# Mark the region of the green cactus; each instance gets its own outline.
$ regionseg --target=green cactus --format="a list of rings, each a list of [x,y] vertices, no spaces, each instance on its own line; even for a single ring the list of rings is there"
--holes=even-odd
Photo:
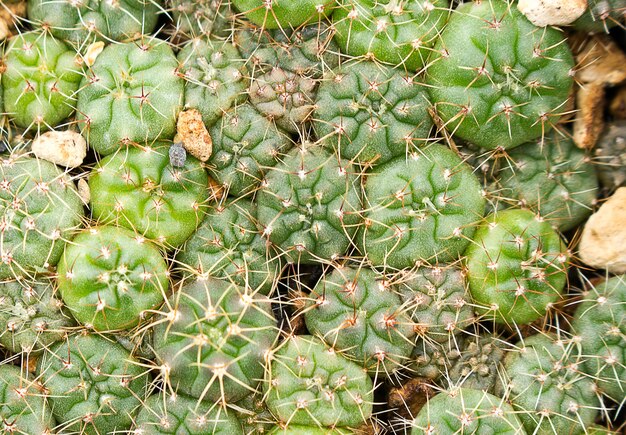
[[[101,336],[81,333],[70,337],[67,341],[58,343],[42,355],[37,364],[37,374],[47,392],[53,413],[65,432],[92,435],[126,431],[131,427],[134,415],[141,405],[141,398],[145,394],[149,380],[146,370],[122,347],[111,339]]]
[[[0,433],[8,435],[13,434],[49,434],[54,433],[55,421],[47,401],[38,382],[23,374],[19,367],[6,364],[0,364]]]
[[[501,363],[505,355],[506,343],[504,340],[492,335],[479,335],[475,337],[468,337],[462,350],[459,358],[453,361],[447,374],[450,385],[493,393],[500,378],[501,374]]]
[[[269,432],[275,424],[275,419],[266,407],[261,384],[253,394],[248,395],[238,402],[232,407],[237,413],[239,419],[242,423],[243,431],[245,435],[254,435],[265,434]]]
[[[24,352],[29,353],[37,352],[48,347],[53,343],[63,339],[66,328],[74,325],[74,321],[65,308],[63,303],[57,295],[52,281],[46,278],[40,278],[36,283],[25,280],[13,280],[0,283],[0,325],[4,326],[0,334],[0,344],[14,353]]]
[[[511,401],[516,412],[528,433],[540,435],[544,434],[565,433],[573,435],[585,433],[585,428],[592,424],[598,412],[599,402],[594,381],[581,372],[585,357],[580,352],[579,346],[572,341],[563,337],[551,334],[536,334],[515,345],[518,351],[509,352],[504,360],[505,380],[496,386],[496,394],[506,398]]]
[[[245,92],[248,86],[248,72],[239,52],[233,44],[208,38],[192,40],[184,46],[177,56],[180,65],[179,68],[186,82],[185,89],[185,109],[196,109],[202,114],[203,122],[207,125],[213,125],[232,105],[245,101],[246,97]]]
[[[281,29],[296,28],[305,23],[318,21],[324,18],[334,1],[332,0],[231,0],[233,5],[253,23],[266,29]]]
[[[453,364],[461,358],[461,354],[465,341],[465,336],[461,334],[459,335],[451,336],[448,341],[441,343],[428,339],[418,341],[411,357],[410,372],[413,377],[419,377],[434,381],[438,381],[442,375],[447,375],[451,369]]]
[[[163,143],[156,143],[151,146],[127,148],[119,151],[100,160],[89,176],[89,186],[91,193],[91,206],[93,217],[102,223],[111,223],[132,229],[149,239],[169,247],[179,247],[193,233],[203,220],[208,207],[209,189],[208,175],[200,162],[191,156],[187,157],[183,167],[173,167],[170,163],[169,153],[170,145]]]
[[[334,429],[314,427],[309,426],[293,425],[290,424],[283,428],[279,426],[277,426],[267,434],[270,435],[346,435],[353,434],[353,431],[342,428],[334,428]]]
[[[135,428],[133,434],[138,435],[204,435],[208,434],[217,435],[243,435],[241,424],[232,412],[208,402],[204,402],[182,395],[175,395],[169,396],[161,393],[151,395],[143,404],[135,420]]]
[[[33,127],[38,131],[54,128],[71,115],[76,109],[76,96],[83,74],[76,60],[76,52],[64,43],[45,33],[35,32],[18,34],[10,39],[2,60],[3,68],[2,81],[4,112],[9,114],[17,126],[28,129]]]
[[[234,403],[254,392],[264,373],[264,362],[278,334],[275,318],[272,313],[269,300],[259,295],[254,295],[235,285],[212,277],[188,283],[171,296],[166,306],[168,310],[155,324],[153,344],[162,375],[169,389],[204,400],[225,404]]]
[[[221,119],[209,130],[213,141],[213,151],[209,163],[213,166],[210,170],[216,181],[223,185],[227,194],[238,197],[253,193],[258,187],[269,167],[275,166],[293,146],[289,137],[279,129],[266,117],[262,115],[249,104],[234,107],[223,114]]]
[[[479,1],[460,4],[451,16],[436,45],[426,73],[426,81],[430,95],[439,115],[448,129],[459,137],[485,148],[511,148],[539,137],[548,132],[566,110],[564,106],[572,88],[574,60],[561,31],[550,27],[540,28],[533,25],[510,2],[502,0]]]
[[[170,0],[170,10],[175,28],[175,35],[187,39],[192,39],[201,36],[227,36],[233,16],[229,0]]]
[[[174,136],[177,116],[182,104],[184,89],[183,72],[170,46],[164,41],[154,38],[147,38],[137,42],[108,45],[100,54],[81,82],[81,89],[78,94],[77,117],[83,134],[96,152],[105,155],[115,152],[122,145],[150,143],[158,139],[170,139]]]
[[[580,339],[584,357],[584,371],[592,375],[597,382],[599,389],[617,402],[623,402],[626,397],[626,275],[621,275],[609,279],[585,292],[582,300],[575,313],[572,328]]]
[[[533,322],[546,314],[547,310],[562,297],[561,293],[567,281],[568,253],[566,246],[559,236],[546,221],[529,211],[512,209],[493,213],[486,218],[477,231],[471,244],[465,252],[471,294],[474,300],[480,306],[476,309],[495,322],[520,325]]]
[[[267,392],[267,407],[283,424],[319,427],[357,427],[367,422],[373,411],[373,382],[359,365],[349,361],[314,336],[291,336],[273,354],[269,378],[264,385]]]
[[[414,347],[415,335],[413,324],[396,286],[391,285],[388,278],[368,268],[338,267],[321,279],[306,300],[305,320],[308,331],[312,334],[320,337],[335,349],[361,366],[366,368],[371,374],[382,377],[391,376],[395,370],[405,365],[409,358]]]
[[[626,13],[626,1],[622,0],[588,0],[588,8],[584,15],[574,22],[574,26],[576,29],[595,33],[602,32],[608,33],[610,28],[617,26],[623,26]]]
[[[433,397],[422,409],[411,424],[412,428],[411,435],[450,434],[454,433],[473,434],[483,434],[514,435],[525,434],[522,424],[511,406],[504,400],[486,392],[465,388],[460,388],[442,392]]]
[[[81,224],[83,216],[83,204],[70,177],[50,162],[26,157],[8,156],[0,162],[0,216],[0,279],[24,276],[31,276],[36,272],[42,272],[56,265],[62,254],[65,242]]]
[[[107,331],[133,328],[145,317],[147,311],[157,307],[162,301],[168,289],[168,275],[167,266],[158,249],[141,236],[121,227],[103,226],[88,229],[78,234],[67,247],[58,265],[58,284],[61,295],[67,306],[78,321],[98,331]]]
[[[485,208],[485,203],[478,180],[471,170],[454,152],[440,144],[432,144],[407,157],[399,157],[376,168],[368,175],[365,185],[365,224],[356,241],[361,250],[375,266],[387,266],[393,268],[409,268],[425,262],[446,262],[456,260],[465,249],[476,229],[474,223],[482,218]]]
[[[626,185],[626,154],[626,121],[617,121],[607,125],[602,135],[599,139],[594,149],[594,161],[599,179],[602,185],[608,189],[613,190]]]
[[[136,38],[138,35],[152,33],[158,21],[158,13],[162,8],[160,0],[118,0],[114,2],[105,0],[70,1],[46,0],[28,0],[28,18],[36,25],[60,39],[78,42],[83,44],[93,40],[114,41],[122,41]]]
[[[270,169],[257,195],[259,221],[263,228],[263,234],[285,254],[290,262],[302,264],[313,264],[321,261],[335,259],[346,254],[352,239],[361,221],[359,213],[361,208],[359,189],[359,180],[351,164],[343,161],[338,161],[336,156],[319,147],[304,144],[293,151],[276,167]]]
[[[239,199],[210,209],[203,223],[179,252],[176,258],[179,268],[186,274],[192,272],[200,277],[212,276],[225,279],[238,285],[247,287],[253,291],[268,294],[275,288],[280,270],[280,259],[267,245],[266,241],[262,239],[257,219],[257,209],[255,204],[245,199]]]
[[[450,13],[448,0],[433,0],[425,2],[407,2],[399,0],[345,0],[340,2],[332,17],[337,32],[335,36],[343,51],[351,56],[366,56],[396,66],[412,74],[419,71],[426,66],[432,47],[438,39]]]
[[[357,162],[382,164],[396,157],[405,157],[427,142],[433,124],[428,111],[430,106],[425,88],[414,80],[412,76],[372,62],[359,62],[344,65],[340,68],[326,73],[318,91],[314,121],[316,132],[326,146],[333,148],[343,157]]]

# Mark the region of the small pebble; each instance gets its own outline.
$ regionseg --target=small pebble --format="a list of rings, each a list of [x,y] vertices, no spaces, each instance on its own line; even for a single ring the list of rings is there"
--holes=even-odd
[[[177,141],[182,142],[184,148],[193,156],[205,163],[210,157],[212,153],[212,139],[207,129],[202,120],[202,116],[199,111],[193,109],[180,112],[177,123]]]
[[[187,154],[185,149],[180,142],[177,142],[172,145],[169,150],[169,157],[171,166],[176,167],[182,167],[185,165]]]
[[[520,0],[518,3],[518,9],[535,25],[540,27],[551,26],[559,26],[571,24],[583,15],[587,7],[587,0]]]
[[[37,137],[32,144],[32,150],[36,157],[63,166],[71,168],[80,166],[86,156],[87,146],[85,139],[77,132],[71,131],[49,131]]]

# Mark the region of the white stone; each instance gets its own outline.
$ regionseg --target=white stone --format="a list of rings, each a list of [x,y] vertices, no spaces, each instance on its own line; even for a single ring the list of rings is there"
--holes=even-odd
[[[32,144],[32,150],[36,157],[40,158],[65,167],[73,168],[81,165],[86,155],[87,149],[87,145],[85,140],[79,133],[72,131],[49,131],[37,137]]]
[[[519,0],[518,5],[518,9],[535,25],[540,27],[551,26],[559,26],[571,24],[581,16],[585,11],[587,7],[587,0]]]

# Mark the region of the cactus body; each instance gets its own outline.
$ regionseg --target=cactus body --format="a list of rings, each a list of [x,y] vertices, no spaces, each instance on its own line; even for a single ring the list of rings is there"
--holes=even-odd
[[[332,0],[274,0],[267,2],[260,0],[232,0],[233,5],[253,23],[267,29],[283,29],[296,28],[305,23],[312,21],[317,21],[323,18],[327,10],[333,2]]]

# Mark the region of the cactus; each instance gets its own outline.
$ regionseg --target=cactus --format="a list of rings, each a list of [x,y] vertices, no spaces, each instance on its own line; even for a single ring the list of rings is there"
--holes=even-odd
[[[7,364],[1,364],[0,369],[0,413],[0,434],[50,434],[54,432],[55,421],[47,401],[42,393],[40,385],[25,374],[21,373],[20,368]]]
[[[568,253],[565,244],[549,224],[529,211],[511,209],[504,211],[496,212],[488,216],[478,229],[471,244],[466,251],[468,276],[472,297],[479,306],[478,310],[487,318],[502,323],[522,325],[539,319],[562,297],[561,293],[567,281]]]
[[[158,14],[162,7],[160,0],[119,0],[114,2],[103,0],[71,1],[60,2],[56,0],[28,0],[28,18],[37,26],[50,33],[57,38],[84,44],[94,40],[112,41],[123,41],[136,38],[142,34],[148,34],[152,32],[157,24]]]
[[[349,361],[315,337],[299,335],[291,337],[273,352],[269,377],[265,385],[267,393],[267,407],[283,424],[319,427],[357,427],[367,422],[371,415],[373,406],[373,386],[372,381],[359,365]]]
[[[124,228],[108,226],[90,228],[79,233],[67,247],[58,266],[58,284],[61,295],[68,308],[79,322],[98,331],[107,331],[132,328],[137,325],[147,312],[161,303],[168,289],[168,273],[166,264],[157,248],[142,237]]]
[[[177,56],[180,65],[179,68],[186,81],[185,90],[185,108],[197,109],[202,115],[203,122],[208,126],[214,124],[232,105],[245,101],[245,92],[248,86],[248,73],[240,54],[236,47],[230,43],[207,38],[192,40],[184,46]]]
[[[421,70],[426,64],[432,49],[446,23],[450,11],[448,0],[433,0],[426,2],[407,2],[396,0],[347,0],[342,1],[332,16],[337,32],[335,37],[344,52],[351,56],[366,56],[393,65],[412,74]]]
[[[336,259],[346,254],[352,239],[361,221],[359,214],[361,207],[358,187],[359,180],[351,164],[337,160],[336,156],[317,146],[304,145],[294,150],[278,165],[270,169],[262,184],[257,196],[259,222],[263,227],[263,234],[282,251],[290,262],[302,264],[313,264],[320,261]]]
[[[76,105],[76,96],[82,77],[82,71],[76,60],[76,53],[64,43],[45,33],[29,32],[17,35],[11,38],[3,56],[3,63],[2,85],[4,97],[4,112],[9,113],[13,121],[17,126],[27,129],[33,128],[39,131],[54,128],[74,112]]]
[[[211,276],[221,278],[263,294],[268,294],[275,288],[280,270],[280,261],[277,254],[268,249],[266,241],[262,239],[257,219],[257,206],[245,198],[217,206],[209,211],[204,222],[180,250],[176,258],[179,268],[188,275],[190,271],[201,277]]]
[[[533,25],[509,2],[502,0],[481,1],[460,4],[451,16],[436,45],[426,73],[426,81],[430,95],[439,115],[448,129],[459,137],[485,148],[512,148],[546,134],[558,120],[568,98],[572,83],[573,57],[561,32],[551,27],[540,28]]]
[[[442,392],[433,397],[421,411],[412,423],[412,435],[424,434],[471,433],[489,433],[502,435],[506,434],[516,435],[525,433],[520,420],[510,405],[502,399],[486,392],[465,388],[460,388]]]
[[[451,385],[493,393],[500,378],[501,374],[501,363],[505,355],[505,341],[493,335],[480,335],[475,337],[467,338],[464,346],[458,359],[452,363],[447,374],[448,379]]]
[[[113,44],[106,47],[86,74],[82,81],[77,103],[78,119],[82,132],[94,150],[103,155],[111,154],[124,145],[139,143],[150,143],[158,139],[171,139],[175,132],[177,114],[181,108],[184,89],[183,74],[171,48],[163,41],[156,38],[145,39],[134,43]]]
[[[626,15],[626,1],[622,0],[588,0],[589,3],[588,8],[584,15],[579,18],[574,24],[576,29],[595,33],[602,32],[608,33],[610,28],[617,26],[624,27],[624,19]]]
[[[91,435],[123,432],[131,427],[135,413],[141,405],[140,399],[146,392],[149,378],[144,368],[122,347],[104,336],[77,334],[62,342],[55,345],[38,360],[37,373],[47,391],[53,414],[66,433],[72,432]]]
[[[233,284],[213,278],[207,278],[186,284],[170,297],[166,306],[167,312],[155,324],[153,346],[163,377],[168,389],[204,400],[225,404],[234,403],[254,392],[264,373],[264,363],[278,333],[276,322],[270,308],[270,301],[258,295],[253,295]]]
[[[584,370],[597,380],[599,389],[617,402],[623,402],[626,396],[626,276],[621,275],[609,279],[585,292],[582,300],[575,313],[572,328],[580,339],[585,361],[583,363]]]
[[[224,186],[226,192],[233,196],[242,196],[253,193],[258,187],[269,167],[275,166],[292,147],[292,143],[287,135],[279,129],[269,120],[248,104],[235,107],[223,114],[222,119],[209,130],[213,141],[213,153],[209,162],[214,167],[210,172],[218,182]]]
[[[410,370],[412,377],[420,377],[432,381],[438,381],[442,375],[447,375],[451,369],[453,364],[460,359],[462,350],[465,342],[465,336],[462,334],[450,337],[449,341],[439,343],[433,340],[424,340],[418,341],[411,357]]]
[[[594,161],[599,179],[602,185],[608,189],[613,190],[626,185],[626,172],[624,169],[626,166],[626,121],[619,121],[607,125],[594,150]]]
[[[253,23],[266,29],[281,29],[296,28],[303,24],[321,20],[329,9],[334,0],[272,0],[267,2],[263,0],[231,0],[233,5]]]
[[[456,260],[465,249],[475,231],[474,223],[480,220],[485,210],[485,203],[478,180],[471,170],[454,152],[440,144],[432,144],[407,157],[399,157],[376,168],[368,175],[365,186],[365,223],[357,238],[357,243],[361,250],[375,266],[386,266],[392,268],[409,268],[425,262],[446,262]]]
[[[29,354],[47,348],[53,343],[63,339],[65,332],[65,328],[72,326],[74,322],[57,294],[52,281],[45,278],[39,278],[39,282],[32,282],[24,280],[13,280],[0,283],[0,324],[5,328],[0,333],[0,343],[12,352],[16,353],[25,352]]]
[[[353,434],[353,431],[342,428],[328,429],[330,428],[321,428],[308,426],[292,425],[288,425],[284,427],[277,426],[267,434],[270,435],[346,435]]]
[[[56,265],[62,254],[65,242],[81,224],[83,213],[83,205],[71,179],[68,175],[49,162],[27,157],[18,157],[13,155],[2,159],[0,166],[0,251],[0,279],[32,275],[37,272],[42,272]]]
[[[392,286],[386,277],[368,268],[338,267],[319,281],[307,299],[304,317],[308,331],[312,334],[320,337],[335,349],[369,371],[372,375],[391,376],[395,370],[405,365],[414,347],[415,333],[411,318],[403,304],[396,286]]]
[[[192,157],[187,157],[182,167],[173,167],[170,163],[169,152],[170,146],[164,143],[156,143],[150,146],[130,148],[119,151],[100,160],[89,177],[89,186],[91,193],[91,205],[93,217],[102,223],[111,223],[132,229],[149,239],[170,247],[178,247],[193,233],[203,220],[208,207],[207,200],[209,198],[208,175],[199,161]]]
[[[341,68],[326,73],[318,91],[314,123],[317,135],[325,145],[336,150],[342,157],[359,162],[382,164],[396,157],[403,157],[417,150],[419,146],[427,142],[433,124],[428,111],[430,104],[424,87],[416,82],[411,76],[371,62],[344,64]]]
[[[244,435],[241,425],[233,413],[207,402],[201,402],[196,399],[180,395],[153,394],[143,403],[142,407],[135,420],[136,427],[132,433],[134,435],[159,435],[163,434],[180,435],[203,435],[207,434],[218,435]]]
[[[509,352],[504,360],[505,378],[496,388],[496,393],[509,399],[528,433],[541,434],[566,433],[574,435],[585,433],[585,428],[592,424],[599,408],[599,402],[594,381],[581,371],[585,358],[580,352],[579,346],[573,341],[561,335],[547,334],[537,334],[523,340],[516,345],[518,351]]]
[[[229,0],[170,0],[170,10],[174,24],[174,28],[175,35],[184,39],[191,39],[202,36],[228,36],[229,29],[233,16]]]
[[[242,424],[244,434],[249,435],[267,434],[271,430],[275,423],[274,418],[267,408],[264,399],[262,392],[262,387],[260,384],[254,394],[248,395],[231,407],[237,411],[238,417]]]

